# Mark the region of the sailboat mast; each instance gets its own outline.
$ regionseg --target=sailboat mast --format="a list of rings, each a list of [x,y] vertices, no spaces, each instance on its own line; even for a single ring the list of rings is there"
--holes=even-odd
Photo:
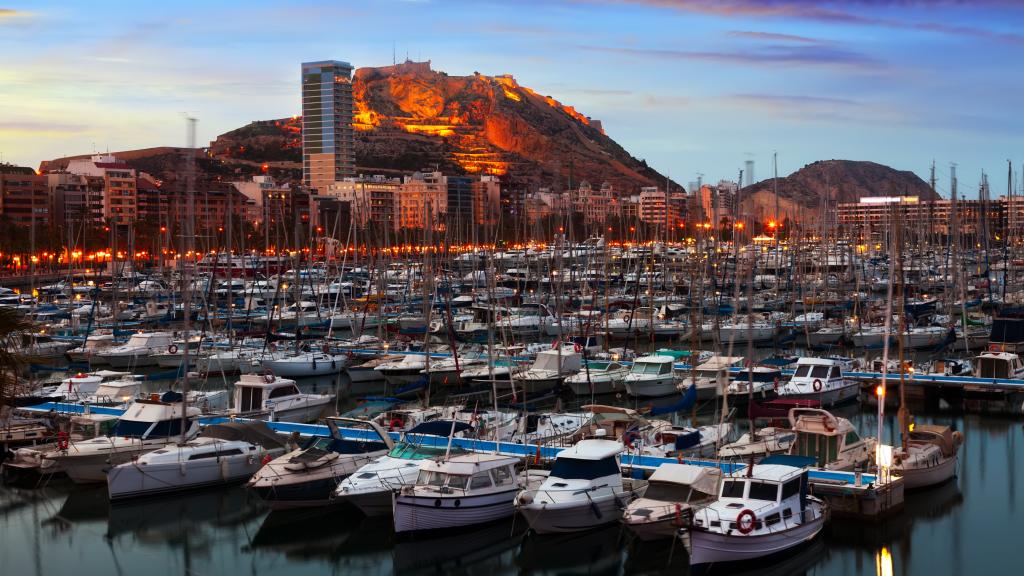
[[[191,246],[194,235],[194,205],[196,118],[186,117],[188,138],[185,201],[186,215],[181,254],[179,259],[183,289],[182,297],[183,309],[183,329],[185,340],[181,365],[185,371],[182,377],[181,444],[185,444],[188,427],[187,410],[187,401],[189,390],[189,347],[188,343],[190,328],[191,298],[191,263],[185,261],[191,258]]]

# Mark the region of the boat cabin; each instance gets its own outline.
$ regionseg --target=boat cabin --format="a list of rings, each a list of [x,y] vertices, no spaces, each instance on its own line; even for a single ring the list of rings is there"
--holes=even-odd
[[[820,468],[834,470],[849,470],[867,463],[874,457],[874,440],[861,438],[849,420],[835,416],[826,410],[809,408],[792,408],[789,415],[790,428],[796,432],[796,439],[791,446],[788,454],[814,459],[814,465]]]
[[[488,454],[471,453],[453,456],[445,460],[425,460],[421,462],[419,474],[415,483],[416,491],[436,492],[440,495],[473,492],[501,492],[517,489],[517,483],[515,465],[519,462],[519,458]]]
[[[235,385],[235,394],[234,403],[235,411],[239,413],[260,412],[268,410],[268,402],[272,403],[287,398],[297,396],[300,392],[294,380],[277,377],[272,374],[244,374]]]
[[[654,355],[640,357],[635,359],[630,373],[634,375],[653,376],[666,376],[672,374],[674,357],[665,355]]]
[[[988,351],[975,358],[974,367],[974,374],[975,378],[996,379],[1016,379],[1024,377],[1024,364],[1018,354],[1004,351]]]

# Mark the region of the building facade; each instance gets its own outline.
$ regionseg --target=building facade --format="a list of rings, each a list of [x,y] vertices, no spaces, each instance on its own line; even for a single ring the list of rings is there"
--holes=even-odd
[[[303,180],[305,185],[319,191],[325,190],[332,183],[355,175],[355,163],[353,123],[352,66],[346,62],[332,61],[302,63],[302,108]]]
[[[37,175],[33,169],[7,165],[0,165],[0,216],[13,223],[22,226],[41,226],[49,224],[50,218],[50,204],[46,176]]]

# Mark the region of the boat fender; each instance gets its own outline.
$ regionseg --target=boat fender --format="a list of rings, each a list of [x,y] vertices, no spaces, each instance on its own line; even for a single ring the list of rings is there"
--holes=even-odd
[[[960,446],[963,442],[963,437],[964,439],[962,432],[958,431],[954,431],[952,435],[955,445]]]
[[[574,343],[574,352],[577,353],[581,353],[582,351],[582,346],[578,343]]]
[[[823,384],[821,380],[819,379],[814,379],[813,384],[812,382],[813,389],[815,392],[819,392],[822,390]]]
[[[260,464],[265,466],[265,465],[269,464],[272,460],[272,458],[270,454],[266,454],[262,459]]]
[[[274,373],[270,368],[266,368],[263,372],[263,378],[266,383],[274,383]]]
[[[536,447],[536,451],[534,459],[534,465],[538,465],[540,463],[541,457],[541,446],[539,442]]]
[[[167,351],[171,354],[177,354],[177,353],[179,349],[177,345],[173,344],[171,344],[170,346],[169,344]]]
[[[179,463],[179,474],[182,476],[186,476],[187,472],[187,468],[186,463],[183,461]]]
[[[461,501],[460,499],[456,499],[454,502],[454,506],[458,509],[461,505]]]
[[[230,464],[228,458],[221,458],[219,463],[220,467],[221,479],[224,481],[228,481],[230,474]]]
[[[682,522],[682,508],[680,503],[675,503],[675,524],[677,527],[681,527],[683,523]]]
[[[746,535],[753,531],[756,526],[756,515],[752,509],[743,509],[738,515],[736,519],[737,530],[742,534]],[[744,520],[749,517],[749,522]]]
[[[778,391],[779,387],[779,378],[776,376],[774,379],[773,383],[773,387],[776,392]]]

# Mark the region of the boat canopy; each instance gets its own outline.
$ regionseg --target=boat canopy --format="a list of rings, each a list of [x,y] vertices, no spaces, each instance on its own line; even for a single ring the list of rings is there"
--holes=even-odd
[[[718,495],[718,485],[722,477],[722,472],[719,468],[708,466],[698,466],[687,464],[670,464],[663,464],[656,469],[650,478],[650,482],[667,482],[685,485],[708,495]]]

